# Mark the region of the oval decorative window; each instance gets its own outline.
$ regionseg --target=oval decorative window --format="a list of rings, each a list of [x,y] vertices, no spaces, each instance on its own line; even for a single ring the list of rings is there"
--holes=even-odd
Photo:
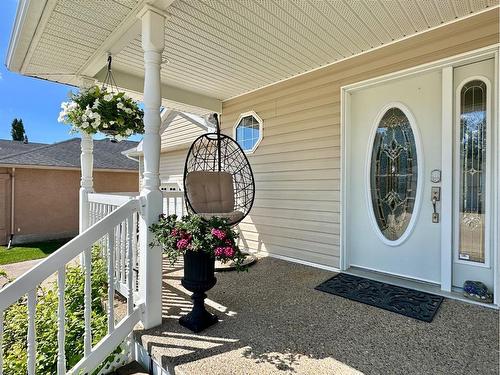
[[[414,135],[410,121],[406,115],[400,108],[392,107],[384,113],[377,127],[371,152],[370,181],[371,200],[374,216],[378,227],[385,238],[390,241],[396,241],[402,237],[410,223],[415,205],[417,189],[418,171],[417,149]]]

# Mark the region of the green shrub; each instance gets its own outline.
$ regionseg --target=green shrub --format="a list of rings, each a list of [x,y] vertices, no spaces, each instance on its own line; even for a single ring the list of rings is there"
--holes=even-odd
[[[58,293],[56,283],[52,283],[49,287],[38,287],[35,326],[37,347],[36,366],[36,373],[40,375],[51,375],[57,373],[57,347]],[[84,345],[83,341],[84,331],[84,270],[78,265],[67,266],[66,273],[65,304],[66,313],[65,318],[65,346],[67,369],[72,368],[83,356]],[[3,343],[4,359],[4,375],[18,375],[27,373],[27,333],[28,327],[27,304],[27,298],[25,296],[5,311],[4,322],[4,339]],[[107,315],[102,302],[107,296],[107,277],[106,264],[101,255],[99,248],[94,247],[92,251],[92,271],[91,275],[92,295],[92,313],[91,317],[92,339],[93,345],[98,342],[107,334]]]

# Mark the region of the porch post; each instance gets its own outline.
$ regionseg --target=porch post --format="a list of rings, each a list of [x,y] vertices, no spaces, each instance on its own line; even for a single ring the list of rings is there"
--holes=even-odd
[[[94,192],[93,187],[93,136],[83,132],[81,132],[81,177],[79,197],[79,233],[81,233],[89,227],[89,207],[88,194]]]
[[[144,66],[145,70],[144,87],[144,119],[145,131],[143,139],[144,166],[143,183],[140,196],[141,202],[141,215],[139,231],[140,253],[140,260],[139,291],[145,306],[143,322],[146,329],[162,324],[162,252],[160,248],[149,246],[153,238],[148,226],[157,221],[163,210],[162,206],[163,202],[162,195],[160,190],[159,165],[161,141],[159,132],[161,123],[160,115],[161,97],[161,81],[160,72],[161,57],[164,46],[164,34],[165,16],[163,12],[147,5],[138,15],[142,22],[142,45],[144,53]]]

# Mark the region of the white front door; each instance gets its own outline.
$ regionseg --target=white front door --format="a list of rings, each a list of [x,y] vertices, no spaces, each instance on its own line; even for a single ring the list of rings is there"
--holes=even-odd
[[[441,169],[441,71],[435,71],[404,78],[351,92],[350,97],[350,109],[349,142],[346,146],[348,165],[348,201],[345,206],[347,219],[346,228],[348,261],[349,265],[440,284],[440,222],[433,222],[433,205],[431,201],[431,188],[440,186],[439,182],[431,183],[431,171]],[[440,210],[440,203],[436,201],[436,212]]]
[[[442,98],[443,70],[434,70],[348,91],[346,101],[348,124],[345,147],[346,200],[344,204],[346,260],[343,267],[353,266],[419,280],[461,288],[465,280],[479,280],[494,290],[494,223],[500,213],[494,211],[495,164],[500,162],[497,149],[498,125],[494,127],[495,109],[495,62],[492,58],[453,68],[453,80],[447,93],[453,91],[453,98]],[[451,207],[444,212],[441,207],[441,172],[443,168],[452,179],[447,186],[452,187]],[[453,111],[453,136],[442,140],[442,118],[442,110]],[[452,103],[454,108],[443,108],[444,103]],[[441,227],[443,217],[448,224]],[[432,199],[437,193],[437,201]]]

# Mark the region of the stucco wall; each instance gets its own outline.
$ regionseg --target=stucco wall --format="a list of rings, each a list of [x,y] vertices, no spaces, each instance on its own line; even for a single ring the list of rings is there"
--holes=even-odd
[[[15,168],[15,209],[14,242],[17,243],[54,238],[61,238],[75,235],[78,231],[78,209],[80,178],[80,171],[73,170],[34,169]],[[96,192],[129,192],[138,191],[138,172],[100,172],[94,172],[94,187]]]

